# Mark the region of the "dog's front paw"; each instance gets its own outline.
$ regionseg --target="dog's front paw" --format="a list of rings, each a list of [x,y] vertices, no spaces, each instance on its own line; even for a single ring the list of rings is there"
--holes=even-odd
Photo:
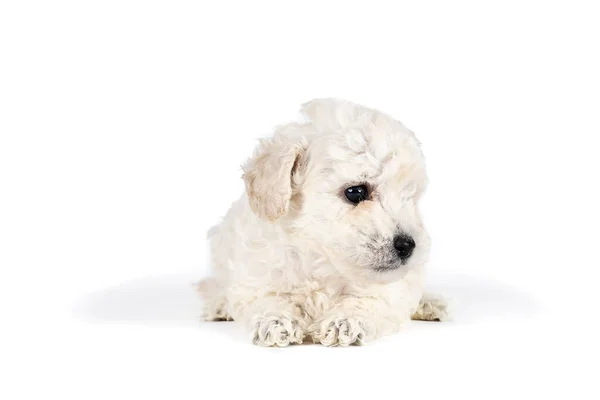
[[[320,343],[326,346],[335,346],[364,345],[367,334],[366,325],[359,319],[352,317],[331,317],[316,322],[311,326],[310,331],[312,338],[315,343]]]
[[[302,343],[304,336],[304,331],[300,325],[299,321],[283,317],[269,316],[262,316],[254,319],[253,324],[253,331],[252,336],[254,344],[265,346],[271,346],[284,347],[296,343]]]

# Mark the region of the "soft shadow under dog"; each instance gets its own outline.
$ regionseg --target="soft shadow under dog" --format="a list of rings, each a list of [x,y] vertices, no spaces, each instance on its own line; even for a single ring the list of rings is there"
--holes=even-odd
[[[77,317],[92,322],[107,322],[130,323],[148,325],[165,324],[186,327],[204,327],[219,330],[233,331],[233,324],[225,322],[205,323],[201,321],[202,303],[193,286],[201,277],[188,274],[178,274],[143,278],[126,282],[107,289],[86,295],[77,302],[74,312]],[[529,318],[540,312],[540,307],[530,296],[511,287],[495,282],[467,276],[448,275],[444,276],[432,277],[429,287],[436,292],[454,298],[458,301],[453,324],[472,323],[482,320],[510,317]]]

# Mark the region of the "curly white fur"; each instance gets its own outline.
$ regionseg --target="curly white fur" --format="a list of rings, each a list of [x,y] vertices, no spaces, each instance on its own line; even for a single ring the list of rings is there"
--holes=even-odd
[[[223,221],[209,232],[214,277],[201,281],[199,289],[205,300],[205,320],[237,320],[248,327],[256,344],[268,346],[286,346],[309,338],[325,345],[363,344],[378,337],[396,332],[409,319],[442,320],[448,317],[444,300],[437,297],[423,296],[423,276],[430,245],[429,237],[420,219],[417,203],[426,186],[425,164],[419,143],[412,132],[385,114],[345,101],[330,99],[312,100],[303,106],[304,121],[279,127],[271,138],[261,140],[253,156],[243,167],[246,194],[233,204]],[[392,241],[400,233],[413,236],[416,246],[411,257],[402,263],[394,251]],[[368,200],[355,205],[344,199],[344,188],[361,184],[367,185],[370,192]]]

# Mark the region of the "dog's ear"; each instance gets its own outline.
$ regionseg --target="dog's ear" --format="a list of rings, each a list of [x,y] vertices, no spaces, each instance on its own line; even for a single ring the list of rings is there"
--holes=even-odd
[[[296,139],[282,137],[277,135],[271,139],[262,139],[257,147],[253,156],[242,168],[244,172],[243,177],[251,208],[259,217],[274,220],[287,213],[292,193],[292,175],[298,163],[306,148],[306,142],[300,138]]]

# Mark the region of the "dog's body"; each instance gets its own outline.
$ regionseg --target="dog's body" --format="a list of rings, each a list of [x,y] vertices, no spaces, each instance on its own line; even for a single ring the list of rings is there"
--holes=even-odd
[[[279,346],[302,342],[305,336],[326,345],[359,344],[397,331],[402,324],[411,319],[441,320],[449,318],[444,300],[423,294],[424,267],[429,251],[429,238],[419,217],[417,202],[426,185],[424,160],[416,137],[400,123],[374,110],[340,100],[315,100],[304,105],[303,111],[306,121],[280,127],[272,138],[261,141],[254,155],[243,168],[247,193],[232,206],[222,223],[209,231],[214,277],[201,281],[199,288],[205,300],[205,320],[238,320],[249,327],[257,344]]]

